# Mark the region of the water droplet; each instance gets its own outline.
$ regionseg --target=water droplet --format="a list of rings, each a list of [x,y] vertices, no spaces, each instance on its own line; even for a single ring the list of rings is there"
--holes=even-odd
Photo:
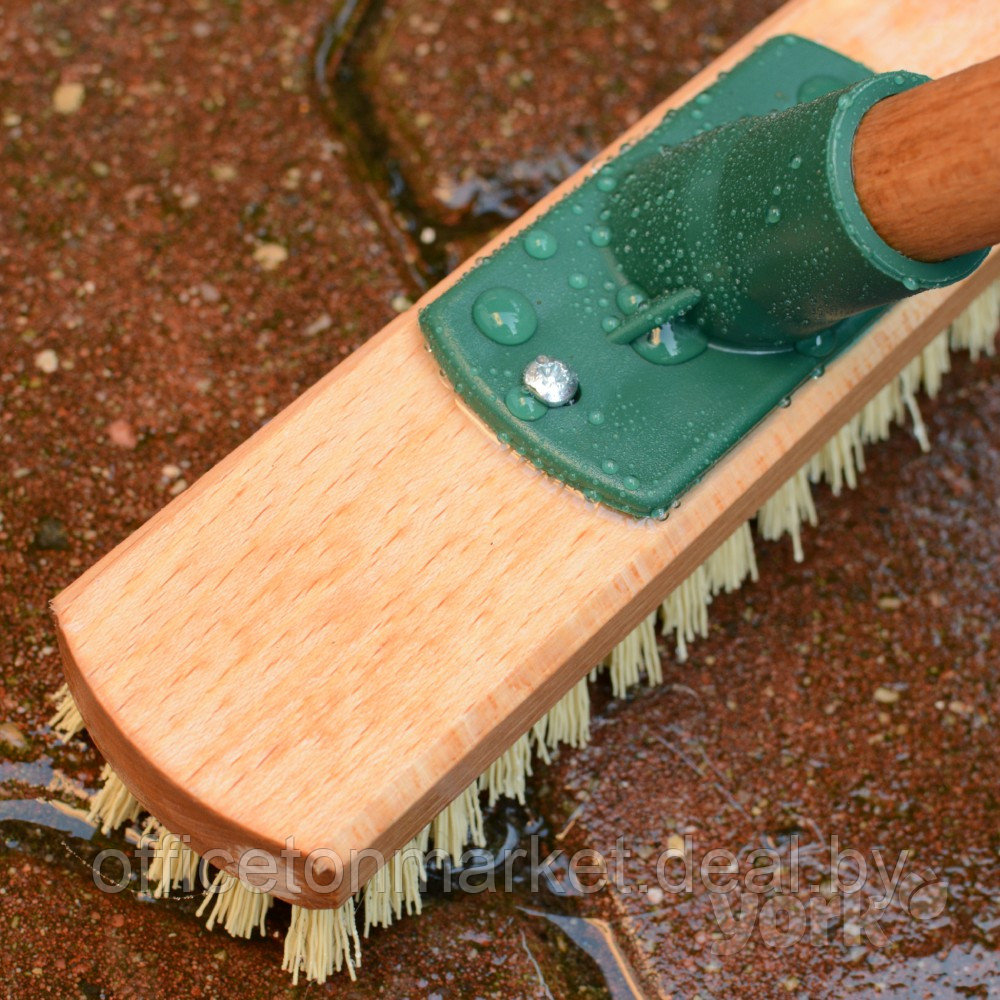
[[[766,216],[766,222],[769,224],[775,224],[781,220],[781,211],[779,207],[773,205],[768,208]]]
[[[824,357],[830,354],[836,346],[837,338],[835,330],[823,330],[816,334],[796,341],[795,350],[802,355],[810,357]]]
[[[616,473],[618,468],[617,463],[610,459],[607,459],[602,462],[602,470],[609,475]]]
[[[529,231],[524,237],[523,246],[528,255],[536,259],[542,260],[552,258],[558,249],[556,238],[544,229],[537,228]]]
[[[548,408],[540,401],[524,389],[520,387],[514,387],[509,390],[505,398],[505,402],[508,409],[512,414],[522,420],[531,421],[538,420],[548,412]]]
[[[631,346],[644,360],[660,365],[679,365],[696,358],[706,350],[708,345],[707,338],[698,330],[692,327],[665,323],[646,336],[642,336],[632,342]]]
[[[607,333],[611,332],[620,325],[620,321],[617,317],[611,316],[607,316],[602,319],[602,329]]]
[[[590,424],[594,426],[601,426],[605,421],[604,414],[598,410],[593,410],[588,415],[587,419]]]
[[[791,396],[786,396],[780,400],[779,405],[782,408],[786,408],[790,407],[791,403]]]
[[[578,272],[574,272],[568,276],[568,283],[570,287],[579,290],[587,287],[589,280],[585,274]]]
[[[537,317],[531,304],[523,294],[512,289],[499,287],[483,291],[474,302],[472,311],[475,324],[484,335],[497,343],[507,346],[523,343],[531,337],[537,328]]]
[[[653,509],[650,513],[650,517],[656,520],[662,521],[667,519],[668,515],[666,510],[663,507]]]
[[[598,189],[604,192],[609,192],[615,189],[617,185],[617,180],[612,171],[607,168],[603,168],[598,174],[596,182]]]
[[[636,490],[639,486],[639,480],[634,476],[628,475],[623,478],[622,482],[624,487],[629,490]]]
[[[791,169],[796,170],[800,168],[802,164],[802,157],[798,155],[794,155],[790,160],[789,165]]]
[[[646,300],[646,296],[640,288],[633,284],[628,284],[619,289],[616,296],[616,303],[621,311],[626,315],[633,315]]]
[[[590,234],[590,240],[595,246],[604,247],[608,245],[611,241],[611,231],[606,225],[601,225],[594,228]]]
[[[910,276],[906,276],[903,280],[904,287],[911,291],[916,291],[919,287],[917,280]]]

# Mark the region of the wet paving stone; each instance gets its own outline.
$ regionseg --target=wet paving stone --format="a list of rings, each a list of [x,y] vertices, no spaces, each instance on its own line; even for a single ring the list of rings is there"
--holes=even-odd
[[[762,581],[712,603],[712,636],[693,647],[690,662],[669,668],[663,687],[608,706],[587,750],[563,757],[550,776],[552,824],[573,822],[563,844],[567,852],[593,848],[608,857],[622,840],[621,884],[591,899],[619,931],[652,996],[993,996],[1000,988],[998,945],[1000,882],[997,739],[1000,596],[1000,456],[994,440],[1000,409],[994,364],[962,361],[937,405],[924,404],[934,450],[925,456],[905,434],[867,452],[868,469],[857,490],[837,498],[818,490],[820,527],[808,534],[805,563],[793,563],[788,545],[758,546]]]
[[[372,1],[339,69],[341,77],[358,83],[371,121],[369,132],[377,137],[425,224],[442,230],[442,239],[485,230],[522,212],[780,4],[772,0],[648,0],[570,0],[541,4],[517,0]],[[469,239],[459,241],[455,252],[472,250]]]
[[[59,746],[44,726],[61,673],[46,601],[365,340],[433,276],[471,251],[494,225],[521,210],[769,11],[776,3],[395,3],[358,5],[336,67],[349,67],[346,112],[369,143],[360,147],[317,89],[316,52],[341,7],[315,4],[9,1],[0,14],[0,351],[0,757],[0,830],[0,984],[10,997],[292,997],[277,938],[246,942],[203,930],[191,903],[98,892],[87,865],[103,844],[82,839],[79,815],[38,809],[49,797],[79,808],[102,763],[87,741]],[[338,978],[308,995],[419,997],[604,997],[617,960],[551,919],[606,918],[588,933],[619,943],[654,995],[840,995],[848,989],[917,997],[950,986],[981,996],[996,988],[996,666],[998,458],[991,439],[1000,405],[989,364],[959,366],[931,420],[936,452],[923,457],[908,443],[872,451],[869,474],[856,495],[822,502],[823,524],[802,567],[774,545],[762,553],[763,584],[713,605],[714,633],[661,690],[605,707],[591,748],[536,774],[549,829],[543,848],[612,845],[619,832],[636,843],[627,873],[650,884],[660,848],[771,846],[787,855],[798,837],[810,872],[824,864],[816,844],[835,832],[847,848],[914,851],[912,866],[947,884],[946,909],[926,887],[891,912],[887,945],[873,949],[834,929],[829,944],[750,945],[736,957],[712,958],[715,928],[708,892],[623,895],[614,890],[563,901],[517,888],[509,895],[432,895],[424,913],[368,940],[359,983]]]

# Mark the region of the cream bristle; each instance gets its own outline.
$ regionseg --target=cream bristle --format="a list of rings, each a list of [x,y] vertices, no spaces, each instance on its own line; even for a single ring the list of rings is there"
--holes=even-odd
[[[588,680],[585,676],[547,713],[543,745],[552,751],[561,744],[565,744],[575,749],[583,748],[590,740],[590,700]]]
[[[644,672],[650,685],[662,682],[662,671],[655,632],[656,612],[654,611],[621,642],[614,648],[607,662],[614,697],[624,697],[630,687],[638,683]]]
[[[801,529],[804,522],[815,527],[818,521],[808,477],[809,466],[805,466],[782,485],[763,505],[757,515],[758,532],[764,540],[777,541],[787,533],[791,536],[795,562],[802,562],[804,558],[801,536]]]
[[[479,787],[487,793],[487,806],[493,806],[499,797],[513,798],[523,805],[526,786],[526,778],[531,775],[532,745],[531,732],[521,736],[511,747],[495,760],[479,779]]]
[[[245,884],[238,878],[221,870],[217,874],[196,913],[200,918],[211,907],[205,926],[210,932],[219,922],[231,936],[250,938],[257,929],[261,935],[266,935],[265,918],[273,899],[268,893]]]
[[[862,409],[860,415],[860,436],[864,444],[872,444],[890,439],[892,422],[901,422],[903,415],[902,401],[899,391],[898,379],[894,379],[876,393],[876,394]]]
[[[535,725],[530,732],[531,745],[535,754],[546,764],[551,763],[551,758],[546,740],[546,735],[549,728],[551,711],[543,716]],[[589,718],[589,695],[588,697],[588,720]],[[586,686],[586,677],[582,683]]]
[[[365,924],[363,934],[366,939],[372,927],[386,927],[405,914],[421,913],[421,880],[424,874],[425,856],[429,833],[428,827],[423,832],[390,858],[365,886],[364,897]]]
[[[143,811],[141,806],[110,766],[106,764],[100,774],[104,785],[92,796],[88,818],[89,822],[99,827],[102,834],[106,835],[125,823],[135,821]]]
[[[713,596],[722,592],[731,593],[740,588],[747,577],[755,582],[758,578],[758,572],[753,541],[753,537],[749,522],[744,522],[709,558],[705,564],[709,591]]]
[[[485,846],[483,819],[478,796],[478,779],[438,814],[431,823],[430,839],[434,846],[438,865],[442,862],[441,853],[447,855],[455,865],[460,863],[466,845]]]
[[[300,972],[304,972],[306,980],[322,984],[330,976],[345,966],[352,980],[356,979],[355,967],[361,964],[361,945],[355,923],[353,899],[334,909],[308,909],[293,905],[291,909],[291,919],[285,942],[282,969],[291,972],[293,985],[298,985]]]
[[[943,378],[951,369],[951,356],[948,331],[944,331],[933,339],[924,349],[921,354],[920,379],[924,392],[932,399],[936,398],[943,383]]]
[[[1000,281],[993,284],[975,300],[954,320],[950,329],[950,341],[952,350],[967,350],[973,361],[977,361],[982,354],[992,358],[996,353],[996,337],[1000,320]]]
[[[858,472],[864,471],[865,466],[861,430],[861,415],[855,415],[835,434],[826,443],[811,459],[809,465],[809,479],[814,484],[824,480],[828,483],[834,496],[839,496],[845,484],[852,489],[856,488]]]
[[[687,661],[687,644],[699,636],[704,637],[708,636],[708,618],[707,607],[711,600],[711,588],[706,564],[702,564],[667,596],[660,608],[663,635],[673,632],[676,645],[676,657],[679,662]]]
[[[78,734],[84,727],[84,722],[67,684],[63,684],[57,691],[53,697],[56,707],[55,711],[49,721],[49,725],[53,730],[64,742],[68,741]]]
[[[148,873],[149,882],[156,883],[153,892],[154,899],[168,897],[173,889],[195,886],[200,859],[196,852],[183,840],[178,836],[160,827]]]
[[[912,422],[912,430],[922,451],[926,452],[930,451],[930,443],[926,428],[921,415],[915,392],[919,389],[922,375],[922,357],[918,355],[902,371],[899,376],[900,395]]]

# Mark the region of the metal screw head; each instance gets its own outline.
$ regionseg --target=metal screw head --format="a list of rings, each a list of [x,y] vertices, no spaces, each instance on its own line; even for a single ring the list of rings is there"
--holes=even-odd
[[[539,400],[552,408],[569,404],[578,393],[579,383],[577,374],[564,362],[541,354],[525,367],[522,377],[524,388]]]

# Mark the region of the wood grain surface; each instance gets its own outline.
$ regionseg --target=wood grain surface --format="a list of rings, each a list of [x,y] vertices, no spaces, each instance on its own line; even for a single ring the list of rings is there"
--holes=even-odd
[[[924,294],[899,306],[856,346],[763,423],[699,485],[665,523],[640,522],[590,504],[506,451],[458,405],[423,346],[414,309],[404,313],[56,598],[54,607],[68,681],[99,748],[147,808],[199,850],[262,848],[277,857],[284,883],[277,894],[314,907],[338,904],[351,888],[346,878],[333,893],[303,881],[304,859],[278,856],[290,836],[299,852],[329,851],[366,877],[375,862],[351,852],[398,849],[561,696],[1000,272],[995,254],[980,272],[958,287]],[[630,131],[638,136],[771,35],[793,31],[840,50],[878,70],[905,68],[938,76],[985,59],[1000,48],[1000,5],[991,0],[797,0],[778,12]],[[567,188],[563,186],[512,228],[520,228]]]

